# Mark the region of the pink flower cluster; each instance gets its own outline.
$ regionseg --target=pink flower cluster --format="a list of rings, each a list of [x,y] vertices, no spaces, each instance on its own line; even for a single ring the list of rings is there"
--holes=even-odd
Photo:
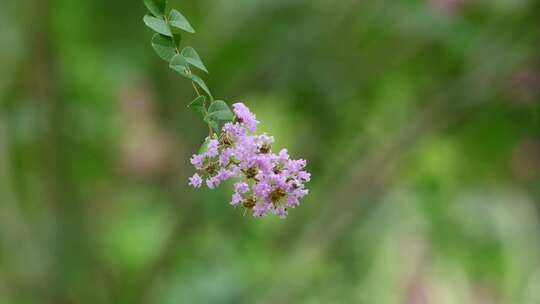
[[[198,189],[205,181],[208,188],[213,189],[225,181],[231,179],[235,179],[234,190],[231,202],[232,206],[239,206],[251,210],[254,216],[261,217],[270,214],[274,214],[282,218],[286,218],[288,209],[298,206],[301,198],[308,194],[308,190],[304,188],[305,183],[310,181],[310,174],[305,171],[306,161],[290,159],[286,149],[281,150],[278,154],[273,154],[271,148],[274,138],[265,134],[255,135],[258,123],[254,114],[242,103],[237,103],[233,105],[235,121],[224,124],[219,137],[207,138],[207,150],[200,154],[192,155],[191,162],[199,172],[191,176],[189,184]]]

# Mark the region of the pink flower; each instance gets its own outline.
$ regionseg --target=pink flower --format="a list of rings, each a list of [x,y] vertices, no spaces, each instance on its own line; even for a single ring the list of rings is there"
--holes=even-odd
[[[282,149],[278,154],[274,154],[271,149],[274,139],[266,134],[256,135],[255,133],[258,122],[255,117],[244,104],[236,102],[233,106],[237,121],[224,124],[219,138],[209,139],[207,151],[192,157],[191,162],[206,178],[206,184],[211,190],[217,187],[223,182],[230,179],[235,179],[234,190],[231,199],[231,205],[249,209],[256,218],[272,214],[282,218],[288,217],[288,209],[297,207],[300,201],[308,192],[304,184],[310,181],[310,173],[305,171],[306,161],[301,159],[297,160],[291,159],[286,149]],[[202,178],[196,173],[190,180],[190,184],[197,188],[202,184]]]
[[[233,110],[239,122],[243,123],[251,132],[255,133],[259,121],[256,120],[256,116],[242,103],[241,102],[233,104]]]
[[[195,168],[199,170],[202,169],[204,161],[204,156],[202,155],[193,155],[190,161],[191,161],[191,164],[195,166]]]
[[[249,190],[249,185],[247,183],[243,182],[237,182],[235,185],[235,191],[242,194],[247,193]]]
[[[201,186],[202,182],[202,178],[196,173],[191,177],[189,179],[189,185],[193,186],[195,188],[199,188]]]

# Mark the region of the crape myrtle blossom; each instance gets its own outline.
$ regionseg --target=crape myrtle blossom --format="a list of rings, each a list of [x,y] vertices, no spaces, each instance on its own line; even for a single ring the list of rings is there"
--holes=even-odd
[[[189,180],[190,180],[189,185],[193,186],[195,188],[200,188],[200,187],[202,183],[202,179],[198,174],[194,174]]]
[[[254,114],[242,103],[235,103],[232,108],[235,115],[234,121],[224,124],[219,137],[206,138],[207,146],[206,151],[192,156],[191,163],[198,171],[189,180],[189,185],[198,188],[202,185],[204,180],[208,188],[213,189],[219,186],[223,182],[230,179],[235,179],[234,190],[231,200],[231,205],[251,210],[253,216],[260,217],[273,213],[281,218],[286,218],[288,209],[298,206],[300,199],[308,194],[308,190],[304,188],[305,183],[310,181],[310,175],[305,169],[307,161],[291,159],[286,149],[281,150],[277,155],[273,153],[271,147],[274,142],[274,138],[265,134],[256,135],[257,126],[259,122]]]
[[[310,181],[310,175],[305,169],[306,161],[290,159],[289,154],[285,149],[276,154],[272,152],[273,137],[263,134],[257,134],[258,120],[244,103],[233,103],[233,114],[224,100],[215,100],[202,78],[193,73],[190,67],[195,67],[208,73],[201,59],[192,47],[190,53],[164,51],[164,46],[174,45],[179,48],[178,33],[163,35],[162,26],[156,25],[155,19],[163,19],[163,16],[182,14],[172,9],[169,15],[165,9],[166,0],[144,0],[149,12],[143,19],[145,24],[159,36],[152,37],[152,45],[158,56],[167,61],[170,68],[177,72],[183,77],[191,80],[197,96],[187,107],[202,116],[204,122],[208,125],[210,135],[205,141],[203,152],[193,155],[190,161],[197,171],[189,180],[189,185],[197,189],[205,185],[212,190],[225,181],[234,180],[234,191],[231,198],[231,205],[250,211],[254,216],[262,217],[272,213],[282,218],[286,217],[288,209],[296,207],[300,200],[309,193],[304,184]],[[170,23],[176,29],[193,32],[184,16],[181,16],[186,26]],[[219,125],[227,121],[220,130]]]

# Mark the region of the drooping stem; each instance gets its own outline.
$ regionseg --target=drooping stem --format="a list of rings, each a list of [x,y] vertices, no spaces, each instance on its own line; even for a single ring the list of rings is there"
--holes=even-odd
[[[191,81],[191,83],[198,97],[202,96],[199,91],[195,82]],[[207,123],[209,130],[209,137],[213,137],[212,136],[214,133],[210,124],[211,123]],[[192,74],[191,70],[187,65],[186,67],[188,74]],[[205,106],[205,112],[206,110],[206,104]]]
[[[196,85],[192,80],[191,83],[197,95],[197,97],[201,96],[200,92],[199,91],[196,86]],[[164,19],[166,24],[169,24],[169,21],[167,15],[164,15]],[[177,55],[179,55],[181,54],[177,46],[175,46],[175,51]],[[191,70],[190,70],[189,66],[186,66],[186,71],[187,69],[188,74],[192,74]],[[174,38],[173,36],[173,40],[174,42]]]
[[[191,83],[197,95],[197,96],[201,96],[201,95],[197,88],[196,84],[192,81],[191,82]]]
[[[182,55],[179,49],[178,50],[178,45],[176,42],[174,33],[172,33],[172,28],[171,31],[171,37],[174,48],[174,53],[177,55]],[[191,79],[190,78],[191,83],[191,85],[195,91],[196,95],[197,93],[197,98],[203,96],[204,96],[199,90],[199,88],[197,88],[197,83]],[[215,133],[210,122],[205,120],[206,124],[207,122],[209,135],[211,138]],[[193,75],[193,74],[190,69],[188,64],[186,64],[184,72],[189,76]],[[166,15],[168,14],[163,14],[163,21],[164,19],[166,25],[168,26],[170,21],[168,16]],[[205,115],[208,110],[207,111],[206,100],[203,105]],[[210,99],[210,101],[214,100],[208,91],[207,94]],[[208,90],[204,88],[202,88],[206,91]]]
[[[192,86],[196,93],[198,98],[199,97],[202,96],[197,87],[197,86],[194,81],[191,81]],[[210,138],[213,134],[214,133],[210,124],[211,123],[207,123],[209,130],[209,136]],[[190,68],[188,67],[190,66],[186,66],[186,70],[189,75],[193,74],[192,73]],[[175,49],[176,54],[180,55],[180,52],[177,46]],[[167,17],[165,17],[166,22],[168,22],[167,19]],[[205,106],[205,111],[206,109],[206,104]]]

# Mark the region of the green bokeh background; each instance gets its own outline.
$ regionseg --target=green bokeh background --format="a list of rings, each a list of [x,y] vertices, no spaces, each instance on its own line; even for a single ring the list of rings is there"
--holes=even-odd
[[[170,1],[170,5],[187,15],[198,34],[184,36],[184,43],[196,48],[211,72],[204,79],[216,96],[229,102],[243,101],[257,114],[262,129],[277,138],[276,148],[287,147],[294,158],[306,158],[313,177],[310,194],[286,221],[275,218],[254,219],[229,206],[231,187],[195,191],[187,186],[187,179],[193,172],[188,159],[198,148],[208,129],[185,106],[195,97],[190,86],[153,53],[150,43],[152,33],[141,23],[145,10],[141,0],[4,0],[0,1],[0,293],[0,303],[419,303],[540,303],[540,4],[533,0],[424,0],[412,1],[308,0],[226,0]]]

